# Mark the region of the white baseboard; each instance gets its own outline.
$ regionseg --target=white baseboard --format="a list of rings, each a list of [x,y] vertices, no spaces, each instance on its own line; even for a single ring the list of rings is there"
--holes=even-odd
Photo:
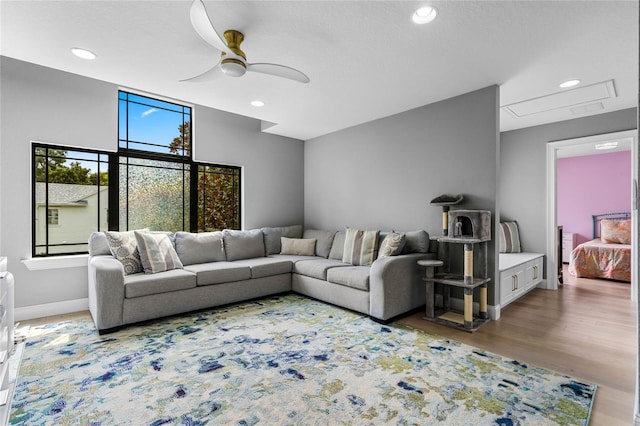
[[[84,298],[82,299],[78,299],[59,302],[15,308],[14,315],[15,321],[19,321],[44,317],[64,314],[88,310],[88,298]]]

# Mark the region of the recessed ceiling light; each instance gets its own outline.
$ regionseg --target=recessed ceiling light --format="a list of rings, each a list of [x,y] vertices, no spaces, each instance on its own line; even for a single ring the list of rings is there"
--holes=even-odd
[[[594,149],[601,150],[613,149],[616,148],[618,146],[618,142],[607,142],[605,143],[596,144]]]
[[[263,101],[257,100],[253,100],[255,101],[251,101],[251,105],[255,107],[263,107],[265,105]]]
[[[97,58],[96,54],[88,50],[80,48],[72,48],[71,51],[74,55],[80,58],[88,60],[93,60]]]
[[[562,82],[559,86],[562,88],[567,88],[572,87],[580,83],[580,80],[576,79],[572,79],[574,80],[569,80]]]
[[[431,6],[426,6],[420,8],[416,10],[412,16],[413,22],[417,24],[425,24],[430,22],[434,20],[437,16],[438,12],[436,8]]]

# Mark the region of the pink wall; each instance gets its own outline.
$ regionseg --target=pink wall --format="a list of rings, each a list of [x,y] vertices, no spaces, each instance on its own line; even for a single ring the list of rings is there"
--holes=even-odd
[[[579,244],[592,239],[592,220],[591,215],[605,213],[630,211],[631,205],[631,151],[626,151],[605,154],[557,159],[557,215],[558,225],[563,226],[563,231],[577,233],[576,243]]]

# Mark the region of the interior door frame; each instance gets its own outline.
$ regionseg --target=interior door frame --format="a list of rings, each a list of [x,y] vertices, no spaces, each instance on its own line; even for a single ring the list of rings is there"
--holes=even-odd
[[[638,301],[638,244],[638,185],[636,177],[638,176],[638,164],[637,129],[631,130],[590,136],[556,141],[548,143],[546,153],[547,161],[547,235],[546,242],[547,246],[546,253],[547,257],[546,264],[547,274],[546,289],[558,290],[558,270],[557,260],[558,256],[556,239],[557,235],[557,172],[556,163],[558,150],[569,146],[599,143],[615,140],[629,140],[631,147],[631,176],[632,180],[631,185],[632,189],[631,193],[632,233],[631,296],[632,301]]]

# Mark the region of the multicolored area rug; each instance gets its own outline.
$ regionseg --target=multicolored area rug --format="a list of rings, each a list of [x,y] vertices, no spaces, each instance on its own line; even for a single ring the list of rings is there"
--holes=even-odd
[[[587,425],[596,386],[416,330],[396,325],[381,325],[361,315],[293,294],[151,322],[99,337],[91,320],[71,321],[30,328],[19,375],[10,418],[10,424],[163,425],[236,424],[240,425],[411,424],[481,425]]]

